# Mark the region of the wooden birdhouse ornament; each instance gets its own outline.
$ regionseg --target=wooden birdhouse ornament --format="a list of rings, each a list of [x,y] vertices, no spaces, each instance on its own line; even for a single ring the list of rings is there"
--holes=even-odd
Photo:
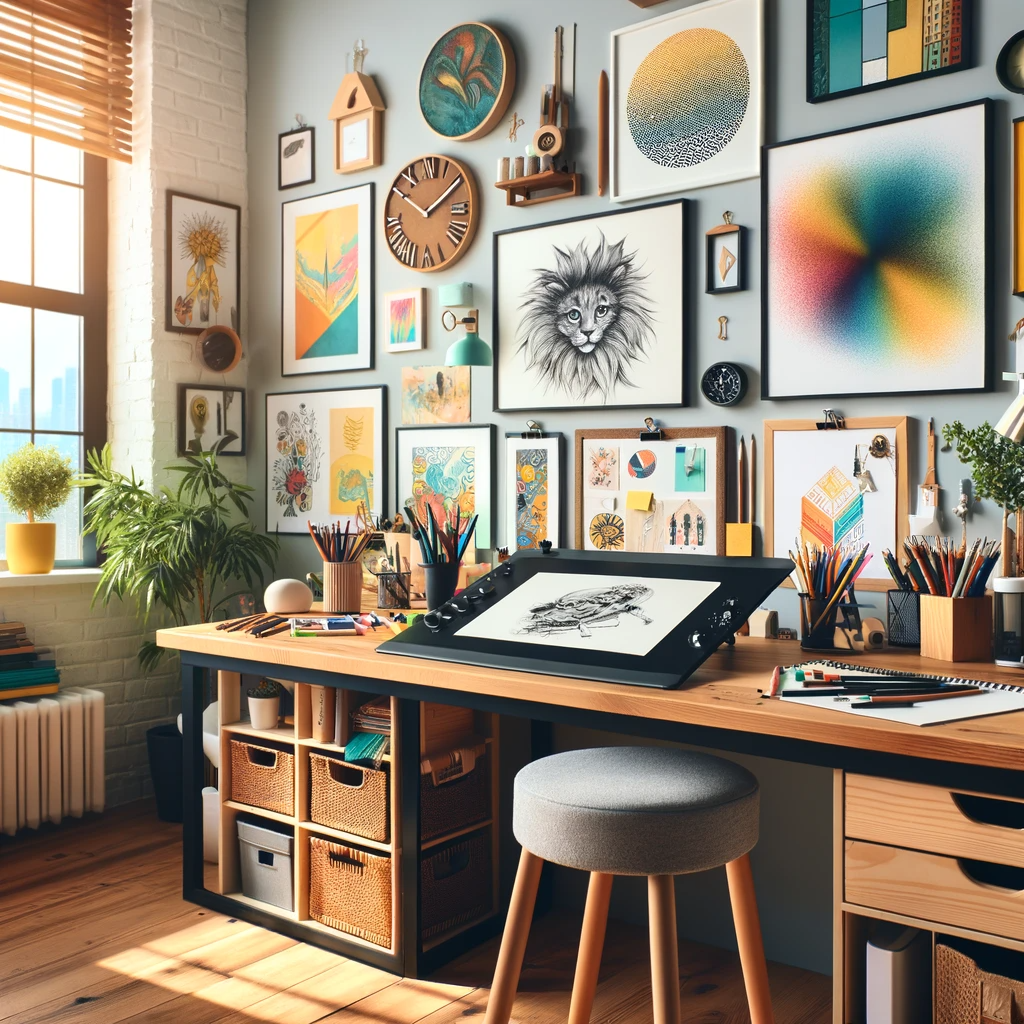
[[[378,166],[382,163],[383,114],[385,106],[373,78],[362,71],[364,59],[368,51],[361,40],[357,40],[353,53],[353,70],[346,74],[334,99],[329,115],[334,124],[334,161],[336,173],[348,173]]]

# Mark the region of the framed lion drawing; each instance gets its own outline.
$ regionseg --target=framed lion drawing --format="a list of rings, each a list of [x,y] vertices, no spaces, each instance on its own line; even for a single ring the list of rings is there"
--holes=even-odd
[[[684,199],[642,207],[499,232],[494,234],[494,410],[501,411],[565,410],[586,407],[621,408],[683,405],[684,398]]]

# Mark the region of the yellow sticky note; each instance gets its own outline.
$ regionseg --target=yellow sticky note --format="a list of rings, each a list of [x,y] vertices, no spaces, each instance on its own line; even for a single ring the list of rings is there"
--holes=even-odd
[[[627,493],[627,509],[645,511],[649,511],[653,498],[653,491],[638,491],[634,490]]]

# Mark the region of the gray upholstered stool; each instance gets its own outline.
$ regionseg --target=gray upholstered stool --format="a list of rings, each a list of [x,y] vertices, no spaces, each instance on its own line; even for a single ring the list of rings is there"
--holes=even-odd
[[[758,838],[759,787],[754,775],[732,762],[700,753],[653,747],[610,747],[566,752],[535,761],[517,773],[514,790],[513,831],[523,848],[484,1023],[509,1024],[544,860],[591,872],[568,1024],[588,1024],[596,990],[613,875],[648,875],[654,1024],[679,1024],[680,1001],[673,875],[725,866],[752,1024],[773,1024],[762,940],[748,855]]]

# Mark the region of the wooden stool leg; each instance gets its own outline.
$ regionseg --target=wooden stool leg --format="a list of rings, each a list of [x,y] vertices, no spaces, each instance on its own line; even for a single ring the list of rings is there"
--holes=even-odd
[[[508,1024],[516,994],[543,865],[542,859],[523,847],[487,1006],[484,1024]]]
[[[726,869],[741,965],[747,995],[751,1024],[774,1024],[765,956],[749,856],[745,855],[726,864]]]
[[[591,872],[586,905],[571,999],[568,1024],[589,1024],[598,979],[605,936],[613,876],[609,874]]]
[[[669,875],[648,876],[649,920],[654,1024],[680,1024],[681,1014],[678,968],[678,945],[676,929],[674,878]]]

